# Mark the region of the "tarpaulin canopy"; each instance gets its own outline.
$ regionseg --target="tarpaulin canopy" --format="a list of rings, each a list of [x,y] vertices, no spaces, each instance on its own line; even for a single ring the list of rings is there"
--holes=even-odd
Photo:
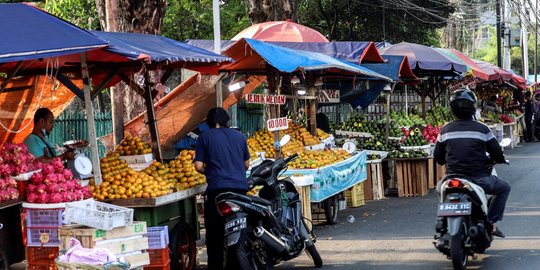
[[[231,62],[232,59],[188,44],[164,37],[156,35],[134,33],[116,32],[89,31],[100,38],[107,41],[109,45],[105,50],[109,52],[121,55],[131,60],[147,59],[151,61],[158,62],[166,61],[171,62],[186,62],[209,63]]]
[[[331,57],[323,54],[291,49],[252,39],[242,39],[222,53],[236,60],[235,62],[224,66],[224,70],[231,71],[239,71],[266,72],[267,64],[284,73],[291,73],[301,71],[310,71],[323,70],[340,74],[357,75],[361,75],[369,78],[387,81],[391,81],[391,79],[366,68],[337,59]]]
[[[106,46],[107,42],[104,41],[84,30],[79,28],[72,24],[28,4],[0,4],[0,21],[2,21],[2,42],[0,42],[0,63],[38,59],[69,54],[73,54],[96,49]]]
[[[467,65],[468,70],[471,70],[474,76],[481,80],[488,81],[497,80],[499,76],[497,73],[482,69],[478,64],[474,62],[474,60],[468,57],[460,51],[453,49],[438,48],[436,49],[450,56],[460,60]]]
[[[498,79],[500,79],[503,81],[510,81],[513,77],[512,73],[509,72],[501,68],[490,63],[485,62],[480,60],[473,60],[478,66],[484,70],[489,73],[494,73],[498,75]]]
[[[280,46],[293,49],[320,53],[339,59],[358,64],[359,63],[383,63],[384,61],[373,42],[340,41],[338,42],[267,42],[269,43]],[[207,50],[213,50],[214,45],[213,40],[202,40],[193,39],[185,41],[189,44]],[[235,43],[236,41],[221,40],[221,49],[225,50]]]
[[[439,52],[433,48],[418,44],[403,42],[381,49],[381,53],[383,57],[387,55],[398,55],[407,56],[412,69],[418,76],[444,76],[461,75],[467,73],[467,67],[466,65]]]
[[[527,80],[521,76],[517,74],[512,70],[509,71],[512,73],[512,79],[511,79],[514,85],[518,87],[518,88],[522,90],[526,90],[527,86]]]
[[[242,31],[232,38],[232,40],[239,40],[243,38],[248,38],[266,41],[274,41],[282,42],[286,41],[299,42],[330,42],[327,38],[319,32],[311,28],[295,23],[290,20],[284,21],[271,21],[252,25]]]
[[[384,56],[385,63],[369,63],[359,65],[365,67],[378,73],[386,76],[391,78],[396,82],[401,80],[402,82],[418,80],[418,79],[411,70],[408,60],[406,56]]]

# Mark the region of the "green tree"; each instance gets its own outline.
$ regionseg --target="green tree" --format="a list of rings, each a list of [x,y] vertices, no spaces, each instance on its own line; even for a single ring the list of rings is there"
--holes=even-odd
[[[209,39],[213,38],[213,23],[212,0],[202,0],[198,1],[186,0],[168,0],[162,35],[178,40],[183,41],[187,39]],[[220,17],[221,38],[225,40],[231,38],[239,32],[250,25],[245,2],[242,0],[226,0],[220,2]]]
[[[394,43],[405,41],[429,45],[439,45],[440,38],[437,29],[444,26],[449,14],[453,11],[453,7],[445,0],[438,1],[422,0],[398,1],[368,0],[363,1],[343,0],[302,0],[298,8],[298,19],[300,23],[315,28],[332,40],[365,40],[380,41],[384,40]]]
[[[101,29],[96,7],[96,4],[94,0],[47,0],[40,4],[43,9],[52,14],[63,19],[72,23],[84,29],[95,30],[99,30]]]

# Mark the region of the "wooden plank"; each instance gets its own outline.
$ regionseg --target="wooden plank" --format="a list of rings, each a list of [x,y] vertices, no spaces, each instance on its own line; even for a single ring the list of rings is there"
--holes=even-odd
[[[395,173],[396,183],[398,191],[398,197],[403,197],[404,195],[404,172],[403,168],[402,161],[396,161],[394,162],[395,166]]]
[[[373,173],[374,164],[367,164],[367,178],[364,182],[363,180],[364,195],[364,199],[367,201],[373,200],[373,178],[377,176]]]
[[[120,227],[107,231],[88,227],[80,225],[65,225],[58,229],[61,242],[60,246],[61,250],[68,250],[70,247],[70,240],[72,237],[81,241],[82,246],[88,248],[93,248],[96,244],[96,242],[101,241],[128,237],[132,236],[143,235],[147,233],[146,222],[135,221],[132,226]]]
[[[312,213],[310,195],[310,186],[302,186],[300,187],[296,187],[296,188],[299,193],[299,197],[302,203],[302,213],[303,217],[309,220],[312,220]],[[312,223],[310,222],[306,222],[306,224],[311,231],[312,228]]]
[[[377,194],[375,195],[374,193],[374,198],[377,200],[383,199],[384,197],[384,182],[382,168],[382,163],[378,163],[377,166],[377,182],[375,186],[376,186]]]
[[[139,267],[148,265],[150,264],[150,260],[149,255],[147,252],[141,252],[143,253],[139,253],[128,255],[124,255],[124,259],[125,258],[128,263],[129,261],[131,268],[129,269],[134,269]]]
[[[155,207],[164,205],[179,201],[193,197],[204,192],[208,184],[204,184],[188,189],[180,191],[165,195],[155,198],[143,198],[123,199],[107,200],[108,203],[120,206],[132,208]]]
[[[431,159],[428,159],[428,188],[430,189],[435,187],[436,179],[435,181],[436,170],[435,163],[433,158],[429,158]]]
[[[22,204],[23,200],[21,199],[14,199],[16,200],[11,200],[0,203],[0,209],[2,209],[10,207],[17,205]]]
[[[428,175],[429,169],[428,165],[429,166],[428,162],[424,162],[424,167],[423,165],[424,171],[422,175],[423,178],[422,183],[422,189],[421,196],[425,196],[428,195],[428,183],[429,179]]]

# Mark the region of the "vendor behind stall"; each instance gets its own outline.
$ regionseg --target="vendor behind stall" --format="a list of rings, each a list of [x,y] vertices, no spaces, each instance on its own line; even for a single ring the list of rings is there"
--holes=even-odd
[[[494,94],[493,96],[490,96],[489,101],[488,99],[484,105],[483,110],[485,112],[491,112],[500,113],[502,112],[501,108],[497,105],[497,98]]]
[[[55,157],[61,158],[62,160],[73,159],[75,154],[72,150],[65,152],[58,156],[55,148],[48,138],[54,126],[54,115],[48,108],[41,108],[35,111],[33,122],[34,120],[34,127],[32,133],[25,138],[24,143],[27,146],[29,153],[35,156],[38,161],[48,163]]]

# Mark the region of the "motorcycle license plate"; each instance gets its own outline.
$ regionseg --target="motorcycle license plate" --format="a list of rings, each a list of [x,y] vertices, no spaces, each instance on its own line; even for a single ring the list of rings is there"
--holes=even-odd
[[[470,215],[471,213],[472,203],[470,202],[462,202],[458,203],[445,203],[439,204],[438,212],[438,216],[453,216]]]
[[[244,217],[241,217],[233,219],[225,223],[225,235],[228,235],[235,232],[240,230],[246,228],[247,224],[246,219],[245,215]]]

